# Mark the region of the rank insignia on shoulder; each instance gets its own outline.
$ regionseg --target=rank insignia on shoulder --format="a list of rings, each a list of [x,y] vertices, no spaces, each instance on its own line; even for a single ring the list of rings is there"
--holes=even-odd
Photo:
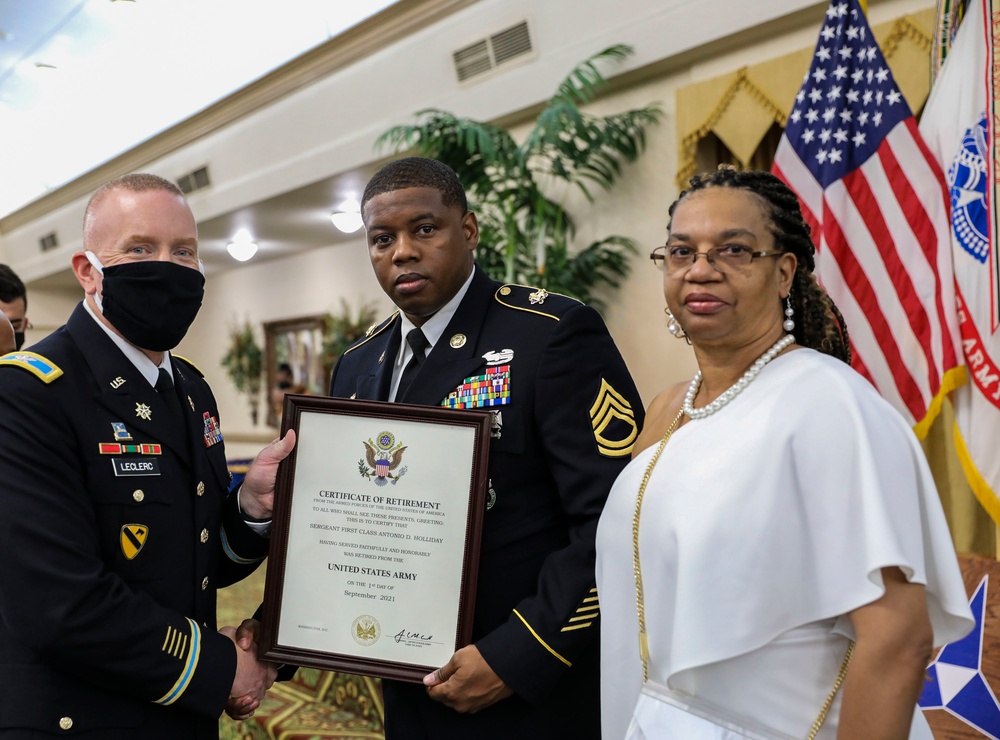
[[[468,377],[451,392],[441,403],[442,407],[461,409],[479,408],[506,405],[511,402],[511,392],[510,383],[511,373],[509,364],[495,367],[488,367],[484,374]]]
[[[633,410],[628,400],[614,389],[606,380],[602,378],[601,385],[595,401],[589,411],[593,430],[600,454],[610,457],[622,457],[630,455],[638,432]]]
[[[60,368],[46,358],[33,352],[22,351],[9,353],[0,357],[0,366],[12,366],[21,368],[30,372],[47,384],[52,382],[61,376],[63,372]]]
[[[127,560],[132,560],[136,557],[143,547],[148,537],[148,528],[142,524],[126,524],[121,528],[120,537],[120,545],[123,553]]]

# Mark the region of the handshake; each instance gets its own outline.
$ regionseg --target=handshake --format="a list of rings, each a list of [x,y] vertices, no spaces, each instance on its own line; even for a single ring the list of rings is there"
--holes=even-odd
[[[232,639],[236,647],[237,655],[236,673],[228,702],[224,711],[234,720],[244,720],[252,716],[266,693],[276,679],[278,668],[276,664],[259,660],[257,656],[258,647],[257,632],[261,624],[253,619],[245,619],[237,629],[230,626],[221,628],[220,633]]]

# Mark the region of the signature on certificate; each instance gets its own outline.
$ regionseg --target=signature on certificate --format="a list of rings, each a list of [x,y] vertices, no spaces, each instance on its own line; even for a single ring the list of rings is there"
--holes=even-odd
[[[397,643],[405,641],[412,643],[431,644],[433,641],[433,635],[424,635],[418,632],[410,631],[404,628],[399,631],[394,637],[394,638]]]

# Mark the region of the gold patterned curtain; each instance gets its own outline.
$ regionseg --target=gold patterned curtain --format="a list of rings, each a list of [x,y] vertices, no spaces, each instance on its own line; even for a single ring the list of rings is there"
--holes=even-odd
[[[728,163],[744,169],[770,169],[777,145],[814,51],[811,47],[684,87],[677,92],[678,169],[676,179],[680,190],[694,173],[716,169],[717,164]],[[941,495],[942,501],[957,551],[997,556],[997,528],[972,494],[955,454],[952,430],[955,418],[948,400],[922,444]],[[919,115],[929,94],[932,44],[936,25],[935,9],[931,8],[872,27],[895,79],[912,111]]]
[[[677,183],[682,189],[690,177],[706,165],[711,169],[718,163],[699,162],[699,151],[715,137],[731,154],[735,165],[770,168],[771,143],[776,146],[773,130],[783,129],[804,75],[808,70],[813,51],[811,47],[781,57],[738,69],[734,72],[687,86],[677,91],[678,168]],[[919,113],[925,103],[930,87],[930,56],[935,20],[934,9],[929,9],[875,26],[873,30],[900,88],[913,111]]]

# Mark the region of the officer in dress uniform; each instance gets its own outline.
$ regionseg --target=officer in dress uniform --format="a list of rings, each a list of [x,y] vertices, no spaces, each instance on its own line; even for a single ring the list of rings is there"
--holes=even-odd
[[[330,395],[450,407],[494,410],[489,476],[472,643],[418,684],[384,681],[387,740],[419,740],[513,738],[599,738],[599,605],[594,572],[596,526],[611,485],[627,462],[642,418],[642,403],[622,358],[597,312],[573,299],[522,286],[496,284],[473,264],[479,228],[454,171],[434,159],[404,158],[382,168],[366,187],[362,208],[372,264],[380,285],[401,311],[376,326],[342,355],[333,371]]]
[[[88,204],[84,222],[84,251],[73,254],[72,267],[87,295],[64,326],[29,350],[0,357],[0,640],[0,738],[72,737],[113,738],[218,738],[218,718],[232,694],[239,713],[251,711],[274,677],[274,668],[234,645],[235,629],[216,632],[216,589],[249,575],[267,554],[268,540],[246,520],[269,518],[276,466],[294,444],[293,435],[264,449],[238,491],[231,493],[217,405],[207,384],[194,364],[168,351],[181,340],[201,305],[203,288],[194,218],[177,186],[154,175],[127,175],[100,188]]]

